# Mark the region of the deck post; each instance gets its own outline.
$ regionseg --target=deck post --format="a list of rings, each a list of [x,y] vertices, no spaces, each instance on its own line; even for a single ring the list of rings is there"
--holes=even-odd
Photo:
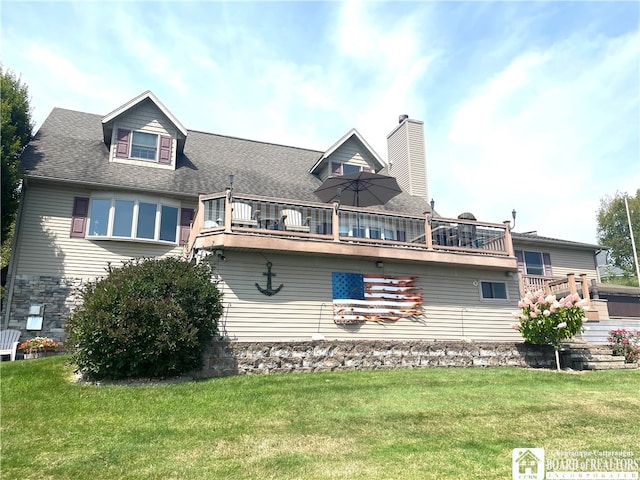
[[[505,249],[508,256],[515,256],[514,250],[512,242],[510,221],[507,220],[502,223],[505,225]]]
[[[585,273],[580,274],[580,275],[582,291],[582,298],[590,303],[590,299],[589,286],[586,273]]]
[[[231,233],[232,219],[232,192],[230,187],[226,187],[225,198],[225,204],[224,225],[224,229],[225,233]]]
[[[340,205],[337,201],[333,204],[332,215],[332,226],[333,242],[339,242],[339,230],[340,224],[339,209]]]
[[[568,273],[567,276],[567,281],[569,290],[572,295],[577,293],[577,288],[575,278],[575,274],[573,273]]]
[[[425,212],[425,225],[424,229],[426,246],[428,250],[433,250],[433,243],[431,227],[431,223],[433,216],[431,212]]]

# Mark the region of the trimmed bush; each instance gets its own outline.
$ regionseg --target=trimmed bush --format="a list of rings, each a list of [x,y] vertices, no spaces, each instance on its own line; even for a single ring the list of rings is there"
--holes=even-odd
[[[110,268],[106,277],[87,284],[83,292],[83,305],[76,310],[67,324],[68,338],[66,344],[73,348],[73,359],[82,374],[91,379],[119,379],[141,377],[163,377],[179,375],[201,366],[203,352],[209,342],[217,332],[217,322],[222,312],[221,295],[215,284],[211,282],[211,272],[209,264],[194,265],[176,258],[140,259],[127,262],[120,268]]]

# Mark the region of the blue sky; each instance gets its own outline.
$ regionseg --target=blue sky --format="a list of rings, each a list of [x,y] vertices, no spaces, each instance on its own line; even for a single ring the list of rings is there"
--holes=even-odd
[[[601,198],[619,191],[633,194],[640,184],[640,2],[276,2],[4,2],[0,8],[2,65],[20,75],[29,88],[34,119],[38,127],[55,106],[104,115],[149,88],[187,128],[326,151],[351,128],[356,128],[383,159],[387,158],[386,135],[396,126],[400,113],[425,122],[429,195],[441,216],[452,217],[471,210],[480,221],[501,222],[510,218],[513,207],[518,213],[515,230],[588,243],[596,243],[596,214]]]

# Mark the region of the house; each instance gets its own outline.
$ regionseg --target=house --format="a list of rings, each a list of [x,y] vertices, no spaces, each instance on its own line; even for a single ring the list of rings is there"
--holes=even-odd
[[[393,339],[521,341],[519,334],[511,328],[512,316],[525,286],[570,273],[585,274],[586,281],[599,280],[594,254],[601,247],[511,232],[509,222],[479,221],[466,211],[455,218],[442,218],[429,203],[423,124],[403,114],[388,136],[388,166],[355,129],[351,130],[324,151],[260,142],[188,129],[148,90],[105,116],[55,108],[22,154],[24,180],[3,311],[3,328],[19,328],[26,335],[45,335],[63,339],[65,319],[80,302],[81,285],[106,273],[106,268],[131,258],[177,256],[211,263],[223,295],[224,313],[220,323],[221,333],[237,341],[332,339]],[[394,176],[403,191],[384,204],[364,207],[345,204],[338,192],[334,201],[322,202],[314,192],[327,178],[361,172]]]

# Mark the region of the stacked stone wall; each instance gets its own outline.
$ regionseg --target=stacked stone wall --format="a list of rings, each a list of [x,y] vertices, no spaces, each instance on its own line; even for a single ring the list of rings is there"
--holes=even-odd
[[[206,353],[202,369],[194,375],[201,377],[217,377],[242,374],[255,374],[336,371],[367,369],[424,368],[433,367],[495,367],[506,366],[544,368],[556,368],[553,348],[520,343],[488,343],[455,341],[447,342],[407,341],[368,341],[313,341],[291,342],[239,342],[213,341]]]
[[[69,316],[77,306],[82,304],[81,290],[86,281],[81,279],[46,276],[37,276],[21,275],[16,277],[13,286],[13,296],[10,304],[9,321],[6,328],[17,329],[23,331],[22,340],[38,336],[47,336],[59,341],[64,340],[65,334],[64,327]],[[42,330],[26,331],[27,321],[29,315],[29,309],[31,305],[44,305]],[[7,307],[7,297],[3,302],[3,318]]]

